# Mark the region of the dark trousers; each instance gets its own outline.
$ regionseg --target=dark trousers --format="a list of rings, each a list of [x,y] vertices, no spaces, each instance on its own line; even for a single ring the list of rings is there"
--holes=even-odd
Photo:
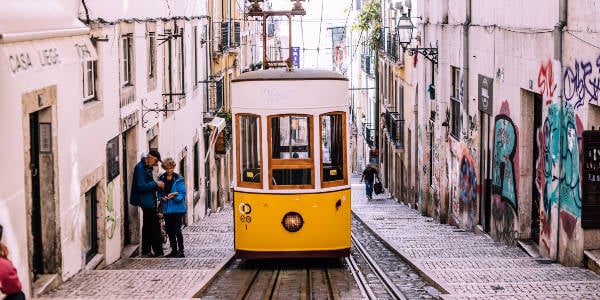
[[[143,213],[142,236],[142,254],[148,254],[152,249],[155,255],[163,255],[161,231],[156,209],[154,208],[142,208]]]
[[[10,295],[8,295],[3,299],[6,300],[24,300],[26,299],[25,294],[21,291],[18,292]]]
[[[372,197],[373,189],[373,181],[364,180],[365,186],[366,195],[369,197]]]
[[[166,214],[164,215],[166,231],[167,233],[172,251],[177,252],[183,252],[184,248],[182,230],[181,232],[183,218],[185,213],[175,213],[173,214]]]

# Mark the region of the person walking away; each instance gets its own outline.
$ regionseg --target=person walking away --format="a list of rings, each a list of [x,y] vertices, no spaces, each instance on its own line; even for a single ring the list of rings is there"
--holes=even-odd
[[[378,178],[377,170],[370,165],[372,164],[368,164],[364,170],[363,169],[362,176],[360,182],[364,181],[365,185],[365,190],[367,198],[370,200],[372,199],[373,187],[374,180],[376,175]]]
[[[26,299],[25,295],[22,291],[22,285],[18,277],[16,269],[12,263],[8,258],[9,251],[6,245],[0,241],[0,291],[6,295],[5,300],[22,300]],[[2,225],[0,225],[0,240],[2,237]]]
[[[142,228],[142,247],[141,252],[142,256],[155,257],[163,256],[164,254],[162,246],[161,231],[157,213],[157,201],[156,194],[158,189],[164,188],[164,182],[153,180],[153,168],[159,164],[157,163],[162,161],[160,154],[157,150],[152,149],[141,161],[137,163],[134,169],[130,201],[131,204],[142,208],[143,215]]]
[[[184,179],[182,176],[174,172],[176,164],[172,158],[166,158],[162,164],[162,168],[166,171],[159,177],[159,181],[164,182],[164,189],[159,191],[159,198],[162,203],[166,229],[169,240],[171,251],[166,257],[185,257],[184,250],[183,236],[181,231],[183,219],[187,211],[185,199],[186,199],[186,189]]]

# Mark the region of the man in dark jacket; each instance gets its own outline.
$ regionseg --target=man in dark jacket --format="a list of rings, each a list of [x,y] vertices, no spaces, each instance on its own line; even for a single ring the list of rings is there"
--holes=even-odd
[[[161,159],[160,153],[156,150],[152,149],[140,162],[136,164],[133,175],[130,202],[132,205],[141,206],[143,213],[142,236],[142,247],[141,252],[142,256],[156,257],[163,256],[162,240],[159,220],[157,214],[157,198],[156,194],[157,190],[164,188],[164,183],[160,181],[155,181],[153,177],[153,169]]]
[[[379,178],[379,176],[377,170],[370,165],[372,164],[368,164],[366,168],[363,170],[362,175],[360,182],[365,182],[365,190],[368,200],[372,200],[373,186],[375,178],[375,177]]]

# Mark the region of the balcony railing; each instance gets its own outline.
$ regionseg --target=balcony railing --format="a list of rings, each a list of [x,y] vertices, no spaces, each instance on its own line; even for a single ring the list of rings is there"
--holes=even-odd
[[[365,141],[370,147],[374,147],[375,143],[375,139],[376,133],[371,123],[363,123],[362,126],[362,134]]]
[[[392,32],[391,32],[389,28],[383,28],[382,33],[379,40],[380,44],[380,49],[390,61],[394,62],[398,62],[400,58],[400,53],[398,40],[398,36]]]
[[[228,22],[222,22],[221,25],[221,50],[224,51],[230,47],[230,23]]]
[[[404,149],[404,121],[403,117],[400,113],[396,112],[393,107],[386,108],[385,117],[385,128],[391,143],[397,148]]]
[[[371,55],[367,54],[363,54],[361,57],[361,68],[365,73],[369,75],[373,75],[374,73],[373,58]]]

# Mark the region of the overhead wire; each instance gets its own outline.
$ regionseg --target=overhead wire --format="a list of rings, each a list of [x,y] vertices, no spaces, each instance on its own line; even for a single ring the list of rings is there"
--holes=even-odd
[[[323,13],[324,9],[323,10],[324,4],[324,0],[321,0],[321,8],[320,17],[319,32],[319,36],[317,50],[317,62],[316,64],[318,69],[319,65],[319,56],[320,52],[319,51],[321,39],[321,34],[323,17]]]

